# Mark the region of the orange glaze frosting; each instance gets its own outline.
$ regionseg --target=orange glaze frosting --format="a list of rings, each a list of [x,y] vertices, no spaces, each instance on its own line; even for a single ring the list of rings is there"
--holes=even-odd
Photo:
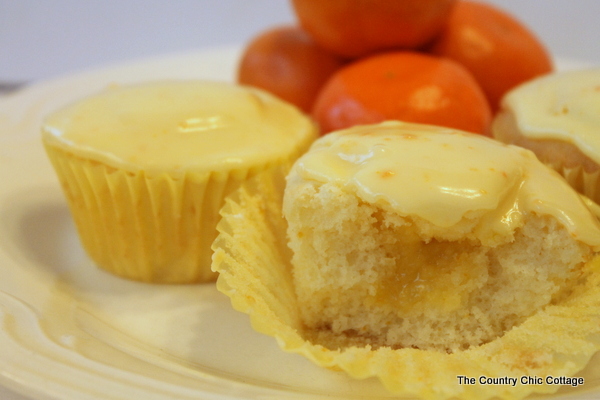
[[[482,136],[445,128],[397,122],[387,122],[382,124],[360,126],[329,134],[317,140],[309,151],[296,162],[294,169],[301,178],[324,182],[339,182],[366,202],[380,204],[403,216],[416,215],[439,227],[451,227],[473,212],[482,213],[476,230],[483,236],[511,234],[522,223],[524,212],[555,216],[579,240],[600,249],[600,226],[578,195],[559,175],[539,162],[531,151],[505,144]]]

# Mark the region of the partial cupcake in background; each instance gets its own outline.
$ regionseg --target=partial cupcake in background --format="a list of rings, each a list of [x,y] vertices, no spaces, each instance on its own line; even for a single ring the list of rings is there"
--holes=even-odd
[[[506,143],[511,143],[532,150],[541,161],[561,173],[575,189],[595,202],[600,204],[600,68],[592,68],[551,74],[528,82],[512,90],[503,98],[500,109],[493,122],[492,131],[495,138]]]
[[[600,225],[573,189],[558,174],[541,164],[530,151],[477,135],[440,127],[394,122],[356,127],[323,136],[297,161],[288,176],[283,198],[270,195],[265,202],[263,193],[279,194],[277,181],[260,175],[244,184],[227,201],[214,245],[213,268],[220,273],[216,286],[231,298],[233,307],[250,315],[254,329],[276,338],[282,349],[303,355],[322,367],[343,370],[355,378],[377,377],[391,393],[427,399],[452,399],[522,398],[532,393],[553,393],[559,388],[551,385],[460,385],[457,376],[571,376],[581,370],[600,347],[600,289],[600,263],[593,260],[600,247]]]
[[[296,108],[260,90],[225,83],[202,81],[163,81],[127,86],[116,86],[57,111],[45,120],[42,130],[43,143],[63,188],[84,248],[98,266],[117,275],[139,281],[163,283],[187,283],[213,281],[217,275],[210,269],[212,253],[210,246],[217,234],[216,228],[223,200],[243,182],[259,172],[285,173],[295,159],[306,150],[317,135],[315,125]]]

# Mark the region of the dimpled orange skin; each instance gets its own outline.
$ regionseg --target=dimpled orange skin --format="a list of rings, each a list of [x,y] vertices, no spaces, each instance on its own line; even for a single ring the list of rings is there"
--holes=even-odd
[[[442,29],[456,0],[292,0],[293,7],[302,27],[323,47],[344,57],[355,58],[386,49],[414,49],[427,43],[435,37]]]
[[[488,135],[492,116],[491,110],[483,92],[471,74],[459,64],[451,60],[420,53],[400,51],[380,54],[357,61],[344,67],[335,73],[323,88],[317,98],[312,114],[324,133],[356,125],[375,123],[387,120],[398,120],[444,126],[481,134]]]
[[[318,46],[301,28],[294,26],[283,26],[271,29],[262,33],[253,39],[244,50],[238,69],[238,82],[263,89],[295,105],[305,112],[309,112],[321,87],[332,74],[343,65],[343,60]]]
[[[465,66],[475,77],[482,87],[494,111],[498,109],[499,102],[506,92],[521,83],[537,76],[551,72],[553,68],[552,60],[547,50],[535,34],[513,16],[488,4],[462,0],[453,9],[446,27],[432,45],[430,53],[451,58]]]

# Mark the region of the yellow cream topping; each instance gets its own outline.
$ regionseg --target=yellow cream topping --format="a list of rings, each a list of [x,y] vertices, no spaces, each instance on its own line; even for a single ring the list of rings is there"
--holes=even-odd
[[[556,173],[540,163],[530,151],[504,144],[482,136],[431,126],[393,122],[363,126],[328,134],[315,142],[310,151],[300,158],[293,168],[301,179],[340,183],[366,202],[389,207],[402,216],[418,216],[439,227],[451,227],[474,211],[483,214],[478,229],[501,235],[511,234],[521,224],[524,212],[532,212],[542,215],[550,215],[561,221],[574,237],[593,246],[600,246],[600,225],[573,189]]]
[[[503,106],[514,113],[520,132],[526,137],[533,139],[554,139],[574,144],[586,155],[600,164],[600,68],[593,69],[569,71],[545,76],[520,86],[507,94],[503,101]]]
[[[255,164],[284,159],[314,139],[316,135],[314,124],[303,114],[295,108],[262,91],[226,83],[202,81],[166,81],[137,85],[109,88],[101,93],[60,110],[47,118],[41,131],[46,144],[63,147],[77,155],[118,167],[134,171],[143,169],[149,174],[162,172],[177,173],[186,171],[203,172],[246,168]]]

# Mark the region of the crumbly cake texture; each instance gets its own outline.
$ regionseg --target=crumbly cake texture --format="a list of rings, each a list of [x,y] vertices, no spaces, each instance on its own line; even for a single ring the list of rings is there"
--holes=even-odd
[[[287,222],[282,217],[281,182],[274,182],[271,176],[260,174],[247,182],[228,199],[218,228],[220,233],[213,245],[213,269],[219,273],[217,288],[229,297],[235,309],[249,314],[254,329],[275,338],[284,351],[301,354],[320,366],[344,371],[354,378],[377,377],[390,392],[403,396],[414,396],[425,399],[484,399],[491,398],[520,399],[532,393],[552,393],[560,388],[556,385],[459,385],[457,375],[474,376],[572,376],[582,370],[600,346],[600,261],[596,259],[582,266],[576,284],[567,292],[556,292],[551,303],[535,311],[502,335],[466,349],[458,348],[453,352],[407,347],[395,348],[383,345],[355,345],[333,349],[330,343],[319,343],[319,337],[307,329],[301,318],[301,307],[297,296],[292,272],[291,255],[286,238]],[[545,220],[531,221],[530,229],[535,231],[550,224]],[[355,241],[368,239],[355,233]]]
[[[573,239],[569,232],[554,218],[529,214],[524,224],[515,234],[492,246],[480,243],[472,229],[478,218],[467,218],[455,227],[441,230],[417,216],[402,217],[377,205],[366,203],[339,184],[293,179],[287,185],[284,210],[289,226],[290,245],[293,251],[294,278],[302,319],[307,331],[315,340],[333,349],[368,344],[373,347],[414,348],[452,352],[489,342],[515,326],[544,306],[559,299],[577,281],[584,261],[592,257],[590,248]]]

